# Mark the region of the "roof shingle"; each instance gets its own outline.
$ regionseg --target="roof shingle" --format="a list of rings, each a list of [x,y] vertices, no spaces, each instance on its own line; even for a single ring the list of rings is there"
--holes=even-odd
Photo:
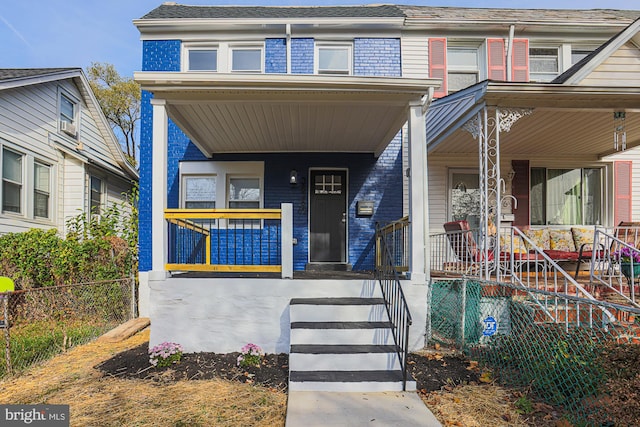
[[[4,81],[23,78],[34,77],[43,75],[47,75],[66,71],[79,70],[79,68],[25,68],[15,69],[7,68],[5,69],[0,69],[0,81]]]

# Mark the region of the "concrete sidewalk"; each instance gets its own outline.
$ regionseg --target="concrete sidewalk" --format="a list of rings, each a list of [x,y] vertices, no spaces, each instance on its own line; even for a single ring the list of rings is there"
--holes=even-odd
[[[426,427],[441,427],[441,425],[415,392],[383,392],[373,393],[351,392],[330,392],[298,391],[289,393],[286,421],[286,427],[323,427],[327,426],[336,427],[392,426],[403,427],[421,426]]]

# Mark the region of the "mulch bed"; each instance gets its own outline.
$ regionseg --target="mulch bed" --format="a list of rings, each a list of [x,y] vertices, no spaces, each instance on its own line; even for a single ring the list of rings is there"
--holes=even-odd
[[[152,367],[149,362],[147,342],[136,347],[118,354],[95,367],[108,376],[133,379],[148,379],[158,381],[199,380],[216,378],[262,385],[269,388],[286,391],[288,384],[288,354],[266,354],[260,367],[239,368],[236,364],[239,353],[184,353],[180,362],[169,367],[161,368]],[[478,381],[478,372],[474,369],[469,369],[469,362],[463,358],[453,355],[445,355],[437,353],[410,354],[408,363],[411,373],[417,382],[417,389],[423,392],[439,390],[446,385],[454,385]]]

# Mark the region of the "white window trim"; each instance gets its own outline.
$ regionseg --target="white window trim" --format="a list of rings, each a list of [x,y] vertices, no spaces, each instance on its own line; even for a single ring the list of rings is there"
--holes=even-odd
[[[240,74],[244,73],[253,74],[264,73],[265,61],[265,49],[263,41],[241,42],[225,42],[216,43],[202,42],[195,42],[183,43],[181,49],[181,70],[184,72],[195,73],[199,72],[206,73],[236,73]],[[232,71],[232,58],[233,50],[243,49],[260,50],[260,71]],[[189,70],[189,50],[213,50],[217,51],[217,70]]]
[[[486,42],[477,40],[465,41],[447,40],[446,52],[447,56],[447,82],[449,73],[468,74],[474,74],[476,77],[476,83],[485,80],[487,77],[487,66],[488,62],[486,57],[487,55]],[[477,66],[452,66],[449,60],[449,50],[455,50],[457,49],[474,49],[476,52]],[[448,88],[449,93],[453,92]]]
[[[314,74],[339,75],[353,75],[353,66],[354,62],[353,55],[353,43],[347,42],[326,42],[318,41],[314,43]],[[337,72],[340,70],[319,70],[319,51],[323,48],[328,48],[326,47],[335,48],[342,48],[347,50],[348,60],[348,68],[347,73]]]
[[[217,44],[212,44],[208,43],[204,44],[198,43],[195,44],[191,43],[189,44],[184,44],[182,47],[181,61],[182,65],[182,71],[187,72],[202,72],[215,73],[219,72],[220,68],[221,57],[220,46]],[[217,61],[215,70],[191,70],[189,62],[189,54],[191,50],[215,50],[217,53]]]
[[[557,64],[557,70],[554,78],[558,76],[565,71],[564,66],[564,49],[562,45],[558,44],[543,44],[539,45],[530,43],[529,48],[529,68],[530,82],[548,82],[552,80],[541,80],[534,78],[538,75],[547,74],[552,74],[550,73],[540,73],[532,71],[532,58],[531,51],[534,49],[547,49],[556,50],[557,54],[556,58]],[[571,61],[570,55],[568,61]]]
[[[34,219],[45,221],[51,221],[53,214],[53,175],[54,165],[42,161],[38,159],[34,159],[33,164],[33,170],[32,174],[33,178],[33,183],[31,193],[33,199],[32,206],[32,214]],[[49,174],[48,204],[48,217],[37,216],[35,213],[35,194],[37,189],[35,187],[35,165],[38,164],[48,168]]]
[[[0,186],[0,212],[5,215],[17,216],[22,217],[27,217],[29,211],[26,205],[27,198],[24,196],[26,195],[27,179],[26,171],[27,167],[27,157],[25,153],[11,147],[3,146],[0,147],[0,183],[3,183]],[[6,211],[4,209],[4,196],[3,191],[5,178],[4,177],[4,172],[3,168],[4,162],[4,156],[5,150],[13,153],[21,157],[21,182],[19,183],[20,187],[20,212]],[[18,183],[11,180],[6,180],[17,185]]]
[[[56,163],[50,159],[44,157],[36,156],[31,152],[2,139],[0,142],[0,215],[5,215],[31,222],[50,225],[56,222],[57,214],[56,210],[57,190],[57,172]],[[22,156],[22,164],[21,213],[2,210],[2,203],[3,198],[2,189],[2,167],[4,148]],[[34,171],[36,162],[49,167],[50,174],[49,177],[49,217],[47,218],[34,216],[34,204],[35,178]]]
[[[253,74],[264,73],[265,54],[264,49],[264,44],[259,45],[259,44],[233,43],[229,44],[228,51],[228,72],[233,73],[249,73]],[[233,70],[233,52],[239,50],[260,50],[260,70]]]
[[[57,97],[57,130],[59,134],[71,139],[76,140],[79,138],[81,111],[81,102],[77,97],[60,87],[59,86]],[[63,131],[62,124],[63,120],[61,119],[62,111],[62,101],[63,97],[66,98],[74,104],[74,117],[71,125],[75,128],[75,132],[67,131]]]
[[[88,182],[87,191],[87,207],[88,217],[90,218],[94,215],[91,209],[91,195],[92,189],[91,182],[93,176],[101,181],[100,196],[100,213],[96,215],[97,217],[101,216],[107,204],[107,182],[106,177],[98,173],[90,172],[86,174],[88,175],[87,184]]]

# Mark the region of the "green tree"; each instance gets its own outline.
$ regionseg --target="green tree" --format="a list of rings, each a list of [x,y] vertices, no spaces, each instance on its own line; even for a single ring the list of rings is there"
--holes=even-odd
[[[141,88],[131,77],[122,77],[112,64],[95,62],[88,67],[87,72],[90,85],[104,114],[114,130],[117,134],[121,135],[121,143],[126,150],[126,156],[129,162],[135,166],[137,153],[136,126],[140,118]]]

